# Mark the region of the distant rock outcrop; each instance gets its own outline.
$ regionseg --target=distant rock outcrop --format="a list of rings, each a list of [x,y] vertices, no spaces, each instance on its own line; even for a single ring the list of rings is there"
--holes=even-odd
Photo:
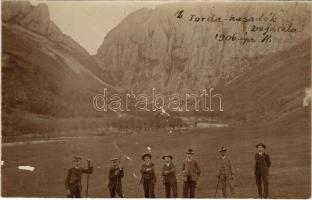
[[[32,9],[21,21],[21,25],[37,33],[45,35],[49,26],[50,20],[49,11],[47,5],[42,3]]]
[[[28,1],[4,1],[2,6],[3,8],[2,16],[2,20],[7,23],[14,23],[22,26],[36,33],[44,35],[46,34],[49,26],[50,21],[50,17],[48,8],[46,4],[41,3],[36,6],[31,5]]]
[[[78,51],[83,54],[88,54],[88,52],[80,45],[69,36],[62,33],[62,31],[56,26],[54,22],[50,20],[50,16],[48,7],[45,3],[41,3],[36,6],[32,5],[27,1],[4,1],[2,5],[2,18],[3,22],[10,24],[16,24],[36,33],[44,36],[53,41],[60,43],[73,50]]]

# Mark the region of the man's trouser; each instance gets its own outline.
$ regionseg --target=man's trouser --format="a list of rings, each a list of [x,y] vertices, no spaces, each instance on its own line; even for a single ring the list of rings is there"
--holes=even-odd
[[[223,197],[223,198],[227,198],[227,186],[229,186],[232,199],[234,195],[233,179],[231,175],[229,175],[221,174],[220,177],[220,181]]]
[[[155,198],[154,187],[155,186],[154,182],[150,179],[145,179],[143,180],[143,184],[144,194],[145,198]]]
[[[81,194],[78,186],[73,187],[70,191],[72,193],[69,195],[67,195],[67,198],[81,198]]]
[[[117,187],[117,184],[115,184],[115,185],[109,188],[110,193],[110,197],[113,198],[117,197],[116,196],[116,191],[119,198],[123,198],[122,185],[120,184],[119,183]]]
[[[193,181],[191,177],[192,176],[188,176],[186,181],[183,182],[183,198],[194,198],[195,196],[196,181]]]
[[[257,185],[259,198],[268,198],[269,189],[268,174],[256,174],[256,183]],[[262,188],[262,183],[263,185],[263,191]]]
[[[171,198],[171,190],[172,192],[172,196],[173,198],[177,198],[177,183],[172,183],[169,182],[165,183],[165,188],[166,198]]]

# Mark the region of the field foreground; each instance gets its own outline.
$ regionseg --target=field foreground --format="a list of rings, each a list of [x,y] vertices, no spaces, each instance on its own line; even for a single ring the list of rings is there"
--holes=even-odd
[[[139,134],[91,137],[81,137],[51,142],[32,144],[26,144],[2,147],[2,159],[5,163],[2,167],[2,196],[11,197],[65,197],[64,182],[67,169],[72,166],[72,157],[77,154],[83,157],[82,166],[86,166],[86,158],[91,159],[91,163],[94,167],[94,173],[90,177],[90,184],[89,193],[90,197],[109,197],[107,186],[108,167],[110,166],[110,158],[120,154],[113,143],[117,143],[125,155],[129,156],[133,160],[127,160],[123,154],[121,162],[125,170],[125,176],[123,180],[123,188],[125,197],[143,197],[142,185],[138,186],[140,176],[141,156],[146,150],[147,146],[151,147],[153,156],[152,160],[156,165],[157,182],[156,187],[156,197],[164,197],[164,191],[160,174],[162,165],[161,156],[166,153],[171,153],[177,166],[178,190],[178,196],[182,197],[182,178],[181,174],[182,162],[185,158],[185,152],[187,148],[193,148],[195,152],[194,156],[198,161],[202,170],[202,174],[198,183],[196,196],[200,198],[213,198],[217,180],[216,176],[215,161],[218,155],[217,149],[222,145],[229,148],[228,155],[231,159],[234,167],[236,196],[242,198],[257,198],[257,191],[253,174],[254,154],[256,152],[255,143],[264,142],[268,147],[267,152],[271,155],[272,164],[270,172],[270,198],[308,198],[310,194],[310,180],[311,174],[310,169],[310,123],[306,121],[299,121],[295,123],[284,123],[262,126],[250,126],[239,127],[179,130],[174,131],[174,135],[170,135],[164,130],[152,131]],[[29,165],[35,167],[34,172],[18,170],[18,165]],[[83,195],[85,195],[86,183],[86,174],[83,178]],[[221,191],[219,191],[217,197],[221,197]]]

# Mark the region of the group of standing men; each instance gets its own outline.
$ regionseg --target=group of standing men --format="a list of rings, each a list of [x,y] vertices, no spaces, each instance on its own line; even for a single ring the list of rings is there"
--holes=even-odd
[[[259,150],[255,155],[255,169],[254,169],[259,198],[268,198],[268,174],[271,163],[270,156],[263,151],[266,147],[264,144],[260,143],[255,146]],[[188,149],[186,153],[186,158],[183,162],[182,168],[183,178],[183,198],[195,198],[195,193],[196,183],[201,173],[201,172],[198,162],[193,157],[194,152],[192,149]],[[219,150],[220,155],[217,160],[216,165],[218,182],[216,190],[217,191],[219,184],[222,190],[222,194],[225,199],[227,196],[227,185],[230,189],[231,197],[234,197],[233,176],[234,175],[230,159],[226,155],[227,149],[222,146]],[[74,157],[75,166],[68,170],[65,182],[65,186],[67,197],[81,197],[81,173],[93,173],[93,168],[84,169],[79,166],[81,158],[79,157]],[[155,198],[155,192],[154,190],[156,181],[155,166],[151,160],[152,156],[149,152],[142,155],[143,164],[140,171],[142,175],[140,182],[143,186],[144,194],[144,198]],[[163,183],[165,190],[166,198],[177,198],[177,188],[176,167],[173,161],[173,155],[166,154],[162,158],[165,162],[162,168]],[[123,197],[122,184],[122,179],[124,176],[124,169],[120,164],[120,160],[116,158],[111,159],[112,165],[109,170],[109,174],[108,179],[109,179],[108,188],[110,192],[110,197],[113,198],[117,196],[121,199]],[[264,191],[262,188],[263,185]]]
[[[200,168],[196,160],[193,159],[192,156],[194,153],[192,149],[188,149],[186,153],[187,159],[183,163],[183,168],[182,166],[183,174],[183,198],[195,198],[195,192],[196,182],[201,173]],[[166,161],[162,168],[163,183],[165,190],[166,198],[177,198],[177,184],[176,171],[176,167],[172,160],[174,156],[167,154],[161,158]],[[142,173],[141,183],[143,184],[144,192],[144,198],[155,198],[154,188],[156,181],[155,169],[155,165],[151,161],[151,153],[147,153],[142,156],[142,160],[144,160],[144,163],[141,168],[141,175]]]

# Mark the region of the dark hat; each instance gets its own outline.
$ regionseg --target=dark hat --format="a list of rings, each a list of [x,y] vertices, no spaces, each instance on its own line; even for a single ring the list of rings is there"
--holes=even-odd
[[[73,161],[80,161],[81,159],[81,157],[79,156],[74,156],[73,159]]]
[[[267,146],[262,143],[258,143],[256,146],[257,149],[259,145],[260,146],[262,146],[265,150],[266,147]]]
[[[226,148],[222,146],[218,151],[221,152],[227,151],[227,148]]]
[[[111,159],[112,162],[120,159],[116,157],[115,157]]]
[[[194,153],[193,149],[188,149],[186,153],[187,154],[194,154]]]
[[[166,155],[162,156],[163,161],[166,157],[169,157],[172,161],[173,157],[173,156],[169,154],[164,154]]]
[[[151,158],[152,157],[150,153],[147,153],[143,154],[141,158],[143,159],[141,160],[144,160],[146,156],[147,157]]]

